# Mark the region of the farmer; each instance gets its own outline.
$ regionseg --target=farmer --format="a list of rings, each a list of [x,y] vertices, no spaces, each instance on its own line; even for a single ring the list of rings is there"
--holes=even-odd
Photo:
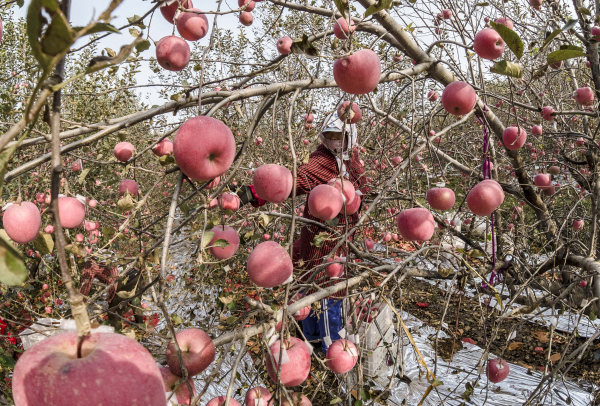
[[[350,181],[358,192],[364,181],[364,167],[358,157],[357,136],[356,126],[343,123],[335,112],[328,116],[320,134],[321,143],[310,156],[308,162],[297,168],[296,195],[305,195],[310,193],[312,189],[333,179],[338,178],[341,172],[344,178]],[[303,334],[310,341],[320,341],[323,354],[325,354],[330,340],[334,341],[340,338],[338,332],[343,328],[342,311],[342,298],[346,296],[346,291],[340,291],[328,299],[322,300],[319,315],[312,310],[308,318],[302,321]],[[305,225],[301,230],[300,238],[294,244],[293,254],[295,266],[305,270],[309,270],[323,263],[325,257],[329,255],[338,241],[327,240],[320,248],[312,244],[313,238],[324,230],[316,225]],[[242,204],[251,203],[255,208],[267,203],[257,196],[252,185],[238,188],[237,192]],[[337,216],[338,222],[336,228],[340,234],[344,234],[346,223],[353,224],[358,220],[358,212],[345,217],[343,211]],[[323,267],[312,281],[322,288],[335,284],[326,275]],[[322,223],[322,221],[312,216],[306,203],[303,218]],[[307,280],[313,277],[311,272],[301,278]],[[309,290],[305,295],[313,293]],[[337,255],[344,254],[338,251]]]

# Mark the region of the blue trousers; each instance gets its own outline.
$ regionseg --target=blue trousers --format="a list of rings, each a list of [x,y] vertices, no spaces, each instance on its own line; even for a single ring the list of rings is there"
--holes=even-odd
[[[311,310],[311,311],[308,317],[302,321],[302,325],[303,333],[307,340],[311,341],[316,340],[322,340],[325,336],[329,335],[332,341],[335,341],[341,338],[338,333],[343,328],[342,313],[342,299],[330,299],[326,300],[322,300],[321,303],[322,311],[319,317]],[[323,353],[325,355],[328,347],[323,340],[321,343]],[[326,328],[325,321],[326,316],[324,306],[327,306],[327,317],[329,328],[328,332]]]

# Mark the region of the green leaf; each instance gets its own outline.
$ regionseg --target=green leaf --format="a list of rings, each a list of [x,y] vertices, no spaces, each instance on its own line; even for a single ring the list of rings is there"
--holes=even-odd
[[[54,15],[41,40],[41,49],[43,53],[51,56],[55,56],[67,51],[74,41],[73,33],[65,16],[58,10]]]
[[[490,72],[520,79],[523,75],[523,68],[518,64],[510,62],[504,60],[502,61],[496,62],[494,66],[490,70]]]
[[[263,227],[266,228],[268,224],[269,224],[271,220],[270,216],[267,215],[263,213],[261,213],[259,217],[260,217],[260,222]]]
[[[151,44],[150,45],[150,41],[146,40],[143,40],[135,46],[136,49],[138,53],[144,52],[144,51],[149,49]]]
[[[170,316],[172,320],[174,325],[178,325],[182,324],[183,320],[178,316],[174,314]]]
[[[10,286],[20,285],[22,283],[27,279],[28,271],[24,263],[20,252],[16,250],[12,244],[1,236],[0,237],[0,283]]]
[[[521,39],[517,33],[503,24],[495,23],[497,22],[490,21],[489,24],[495,29],[505,42],[509,48],[515,55],[519,60],[522,56],[524,51],[524,45]]]
[[[312,43],[308,41],[308,36],[305,34],[303,34],[302,39],[293,42],[291,48],[292,53],[299,55],[305,55],[309,57],[318,57],[319,53]]]
[[[4,181],[4,175],[6,174],[7,168],[8,163],[14,152],[28,135],[30,131],[27,131],[18,141],[8,148],[4,149],[0,154],[0,189],[1,191]]]
[[[370,5],[367,9],[364,14],[364,18],[369,17],[369,16],[378,12],[385,9],[390,9],[392,8],[393,0],[377,0],[379,1],[375,4]]]
[[[344,18],[347,18],[348,14],[349,6],[348,0],[334,0],[336,6],[338,10]]]
[[[126,192],[124,196],[119,200],[118,199],[117,206],[118,208],[121,213],[128,211],[134,208],[135,204],[131,195],[129,192]]]
[[[24,5],[24,0],[17,0],[17,4],[19,8],[22,8]]]
[[[130,35],[135,38],[141,35],[141,32],[137,29],[133,27],[130,27],[129,30]]]
[[[132,17],[127,18],[127,19],[129,23],[138,27],[142,29],[145,29],[146,27],[142,20],[140,16],[136,14]]]
[[[324,242],[330,237],[328,233],[326,232],[321,232],[313,238],[313,240],[311,243],[311,245],[318,247],[319,247],[323,246]]]
[[[551,53],[547,57],[547,63],[552,64],[557,62],[566,60],[579,57],[584,57],[588,55],[581,50],[569,49],[560,49]]]
[[[79,256],[84,257],[88,256],[88,252],[84,249],[83,245],[79,243],[74,243],[76,244],[69,244],[65,246],[65,250]]]
[[[570,30],[575,27],[575,26],[578,22],[578,20],[576,19],[569,19],[567,23],[562,27],[562,31],[566,31]]]
[[[223,239],[217,239],[213,244],[213,246],[220,248],[224,248],[230,245],[227,240]]]
[[[114,228],[110,227],[103,227],[102,230],[102,235],[107,238],[110,239],[114,236],[116,232]]]
[[[437,379],[435,379],[431,384],[431,386],[435,387],[440,386],[444,385],[443,384],[443,381],[441,381]]]
[[[209,245],[210,241],[214,238],[215,234],[214,232],[210,231],[205,231],[204,234],[201,245],[202,249],[203,248]]]
[[[12,356],[5,351],[1,349],[0,350],[0,366],[6,369],[11,369],[12,367],[13,369],[16,364],[16,362]]]
[[[121,34],[121,33],[117,28],[110,24],[106,23],[95,23],[92,27],[87,30],[87,34],[89,35],[102,32],[110,32],[114,33]],[[73,30],[77,32],[87,27],[73,27]]]
[[[336,217],[331,220],[330,220],[325,223],[332,227],[336,227],[337,226],[339,222],[339,218]]]
[[[83,170],[78,179],[78,182],[80,185],[83,184],[84,181],[86,177],[89,173],[91,169],[92,168],[87,168]]]
[[[540,48],[540,52],[541,51],[556,37],[563,32],[561,29],[556,29],[546,38],[543,44]]]
[[[33,241],[34,247],[35,245],[36,250],[43,254],[48,254],[52,252],[54,247],[54,242],[52,238],[51,234],[46,233],[42,232],[39,232],[37,238]]]
[[[486,2],[480,2],[482,3],[478,3],[474,6],[476,7],[481,6],[481,7],[485,7],[490,5],[490,3]]]
[[[329,404],[332,405],[337,403],[341,403],[344,401],[341,398],[337,397],[333,399],[332,399]]]
[[[40,38],[42,34],[43,26],[47,21],[42,14],[42,5],[40,0],[32,0],[29,6],[27,16],[27,31],[29,44],[33,55],[44,70],[48,70],[52,58],[43,53],[41,47]]]
[[[112,58],[93,58],[86,70],[86,73],[91,73],[122,63],[130,54],[135,46],[143,40],[142,36],[138,36],[134,41],[134,42],[128,45],[122,46],[118,54]]]
[[[594,310],[592,309],[591,308],[589,315],[590,322],[591,321],[595,321],[597,317],[597,316]]]
[[[592,15],[590,11],[586,8],[585,7],[581,7],[576,10],[581,14],[582,14],[590,16]]]
[[[164,155],[159,158],[158,159],[159,162],[161,166],[166,166],[170,164],[175,163],[175,159],[174,158],[172,155]]]

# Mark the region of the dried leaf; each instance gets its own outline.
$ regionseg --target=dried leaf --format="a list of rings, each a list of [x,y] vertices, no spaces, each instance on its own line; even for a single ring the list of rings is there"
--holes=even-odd
[[[561,358],[563,356],[559,353],[555,353],[550,356],[550,361],[552,361],[554,363],[558,362]]]
[[[545,331],[537,331],[531,333],[533,337],[541,343],[545,343],[549,342],[549,340],[548,333]]]
[[[509,351],[513,351],[521,349],[524,345],[524,343],[520,342],[513,342],[509,344],[508,349]]]

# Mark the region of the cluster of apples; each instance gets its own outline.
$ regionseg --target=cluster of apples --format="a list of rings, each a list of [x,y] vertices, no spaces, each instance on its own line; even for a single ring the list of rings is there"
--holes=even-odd
[[[165,19],[172,24],[176,25],[178,32],[183,38],[171,35],[161,38],[156,45],[156,54],[157,60],[160,66],[169,71],[180,71],[186,67],[190,60],[191,53],[190,48],[186,40],[191,41],[197,41],[205,37],[208,32],[209,24],[207,17],[199,9],[193,8],[192,0],[181,0],[181,5],[186,11],[181,12],[179,9],[179,0],[165,1],[161,6],[160,10]]]

